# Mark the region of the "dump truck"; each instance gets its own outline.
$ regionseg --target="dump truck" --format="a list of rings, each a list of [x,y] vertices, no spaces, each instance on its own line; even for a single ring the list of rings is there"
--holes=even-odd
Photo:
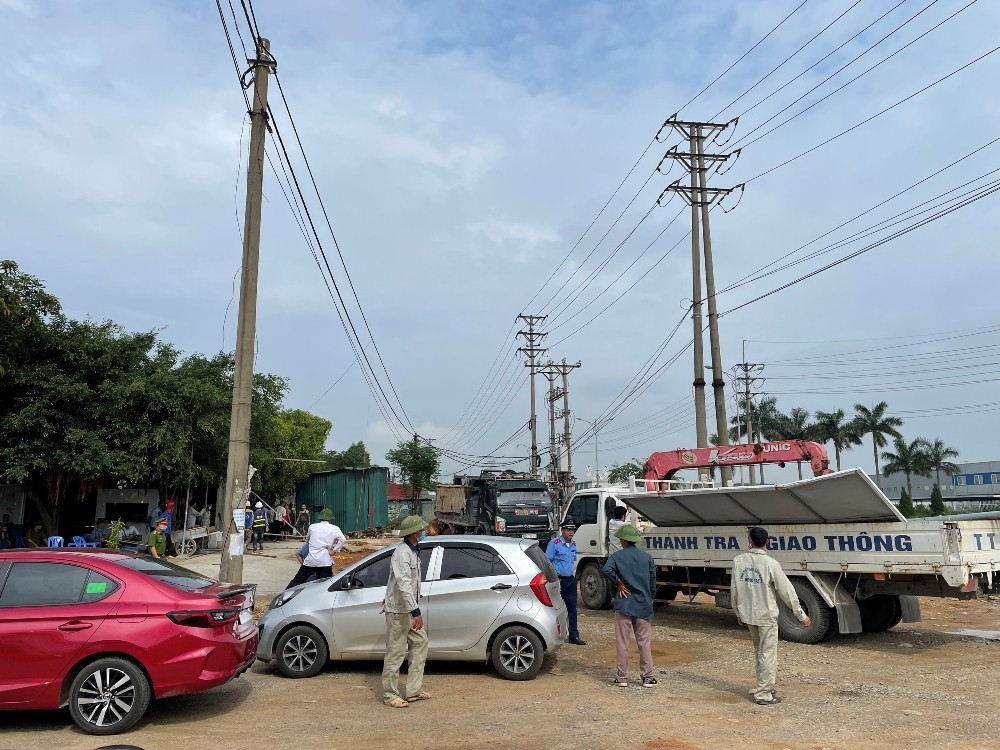
[[[554,534],[557,512],[553,494],[545,483],[526,474],[507,472],[500,473],[484,471],[478,476],[455,475],[452,485],[439,485],[436,492],[435,515],[441,528],[441,533],[480,534],[536,539],[543,549]]]
[[[717,487],[711,482],[683,482],[674,478],[677,463],[696,469],[701,460],[693,451],[670,452],[676,456],[647,461],[642,478],[634,478],[629,485],[576,491],[565,514],[578,524],[576,572],[584,606],[595,609],[608,607],[612,593],[601,569],[607,557],[608,521],[617,505],[625,504],[640,520],[643,545],[657,565],[657,599],[668,601],[701,593],[713,596],[717,607],[731,608],[730,584],[733,558],[748,549],[747,530],[760,525],[769,531],[768,553],[782,565],[812,623],[804,628],[782,603],[778,621],[779,634],[787,640],[812,644],[836,634],[883,631],[901,622],[920,621],[919,596],[967,599],[1000,592],[1000,513],[907,520],[860,468],[832,473],[813,445],[805,447],[813,454],[814,477],[786,484]],[[758,464],[767,453],[758,446],[736,446]],[[781,461],[796,460],[797,452],[782,454]]]

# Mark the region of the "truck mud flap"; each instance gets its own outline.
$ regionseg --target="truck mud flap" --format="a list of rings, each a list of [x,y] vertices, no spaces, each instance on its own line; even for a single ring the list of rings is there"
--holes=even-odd
[[[838,619],[838,629],[840,633],[862,633],[861,614],[857,602],[839,583],[839,575],[814,573],[806,571],[803,575],[807,579],[829,606],[836,610]]]
[[[902,610],[902,621],[909,623],[921,621],[921,612],[918,598],[914,596],[904,595],[898,597]]]

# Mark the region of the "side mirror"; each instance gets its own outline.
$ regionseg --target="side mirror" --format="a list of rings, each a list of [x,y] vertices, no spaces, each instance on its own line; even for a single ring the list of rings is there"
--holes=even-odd
[[[356,587],[353,580],[349,575],[341,581],[340,586],[340,590],[351,590]]]

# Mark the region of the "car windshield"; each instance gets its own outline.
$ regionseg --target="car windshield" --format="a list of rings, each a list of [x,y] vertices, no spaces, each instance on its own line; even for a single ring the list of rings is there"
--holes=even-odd
[[[193,591],[213,585],[215,581],[164,560],[143,556],[123,557],[114,561],[124,567],[144,573],[160,581],[186,591]]]
[[[551,506],[551,499],[547,490],[517,490],[515,491],[504,491],[499,493],[498,498],[498,504],[506,506],[525,505],[535,505]]]

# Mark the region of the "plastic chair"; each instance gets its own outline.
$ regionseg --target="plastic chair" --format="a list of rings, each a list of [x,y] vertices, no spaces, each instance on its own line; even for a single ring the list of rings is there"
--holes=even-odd
[[[64,547],[65,541],[63,537],[59,536],[52,536],[47,539],[47,547]]]
[[[98,543],[94,542],[87,541],[84,537],[80,536],[73,536],[72,541],[68,546],[77,547],[98,547]]]

